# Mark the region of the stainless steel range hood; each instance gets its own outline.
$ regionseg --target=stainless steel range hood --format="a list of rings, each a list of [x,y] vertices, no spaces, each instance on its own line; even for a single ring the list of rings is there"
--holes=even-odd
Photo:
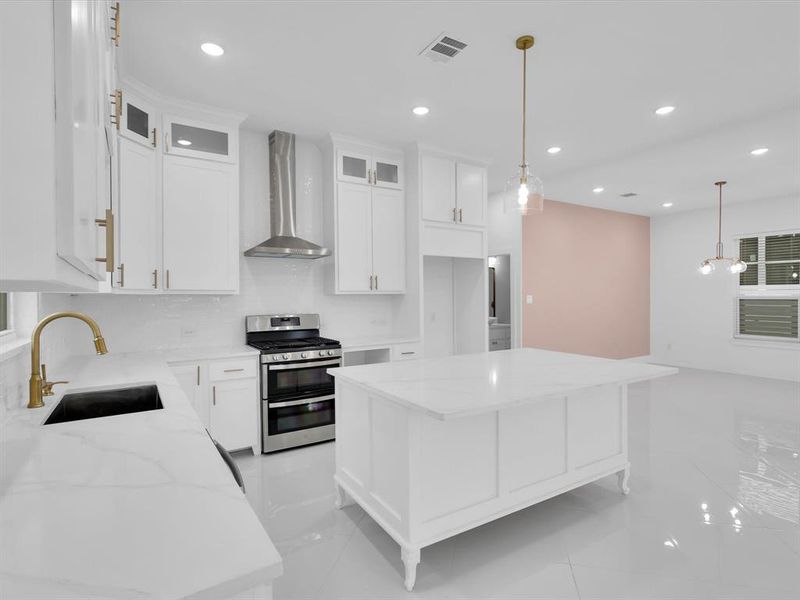
[[[295,156],[295,134],[276,130],[269,135],[270,201],[271,231],[272,237],[258,245],[244,252],[244,256],[255,257],[316,259],[330,255],[330,250],[298,237],[296,233]]]

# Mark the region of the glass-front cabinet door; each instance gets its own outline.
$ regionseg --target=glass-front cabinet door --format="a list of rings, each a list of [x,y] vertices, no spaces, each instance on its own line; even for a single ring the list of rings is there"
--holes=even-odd
[[[371,184],[371,157],[367,154],[362,154],[340,150],[337,153],[337,177],[339,181],[354,183]]]
[[[122,89],[121,96],[121,104],[119,120],[120,124],[120,135],[147,146],[154,148],[157,144],[158,136],[156,114],[154,108],[135,94]]]
[[[168,115],[164,115],[164,146],[165,152],[175,155],[232,163],[238,161],[238,143],[235,128],[227,127]]]
[[[402,160],[377,154],[373,157],[373,184],[380,187],[396,189],[402,189],[403,185],[402,176]]]

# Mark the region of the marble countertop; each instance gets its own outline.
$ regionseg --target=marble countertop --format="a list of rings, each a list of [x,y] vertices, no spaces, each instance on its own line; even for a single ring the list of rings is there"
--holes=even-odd
[[[12,409],[0,433],[0,590],[4,598],[112,599],[123,598],[223,598],[267,583],[282,573],[282,560],[160,354],[108,355],[70,359],[59,365],[58,374],[72,381],[47,401],[45,409]],[[157,384],[164,409],[45,426],[41,424],[65,391],[153,383]]]
[[[386,335],[388,336],[364,336],[339,338],[344,352],[351,351],[365,350],[377,348],[387,348],[396,344],[415,343],[421,341],[419,337],[414,338]]]
[[[613,383],[632,383],[677,373],[678,369],[633,361],[608,359],[527,348],[502,351],[335,368],[328,370],[332,375],[388,397],[405,406],[423,411],[439,419],[445,419],[482,413],[592,386]]]

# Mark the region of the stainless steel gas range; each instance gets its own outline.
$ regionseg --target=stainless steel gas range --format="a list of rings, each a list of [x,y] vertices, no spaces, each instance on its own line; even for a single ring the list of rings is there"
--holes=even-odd
[[[263,433],[262,451],[266,453],[333,439],[335,435],[334,380],[326,370],[341,365],[341,344],[337,341],[319,336],[319,314],[284,315],[246,316],[246,340],[249,345],[260,350],[261,410]]]

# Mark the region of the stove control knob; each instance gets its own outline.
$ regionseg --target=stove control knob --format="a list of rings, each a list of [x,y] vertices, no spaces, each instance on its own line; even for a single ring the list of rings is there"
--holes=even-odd
[[[328,356],[332,356],[334,355],[334,351],[332,350],[328,350],[327,352]]]
[[[306,359],[304,358],[308,358],[308,353],[304,352],[300,354],[301,358]]]
[[[319,356],[323,357],[326,356],[326,351],[323,350],[319,352]]]
[[[289,355],[287,354],[283,354],[282,356],[283,360],[287,360],[289,359]]]

